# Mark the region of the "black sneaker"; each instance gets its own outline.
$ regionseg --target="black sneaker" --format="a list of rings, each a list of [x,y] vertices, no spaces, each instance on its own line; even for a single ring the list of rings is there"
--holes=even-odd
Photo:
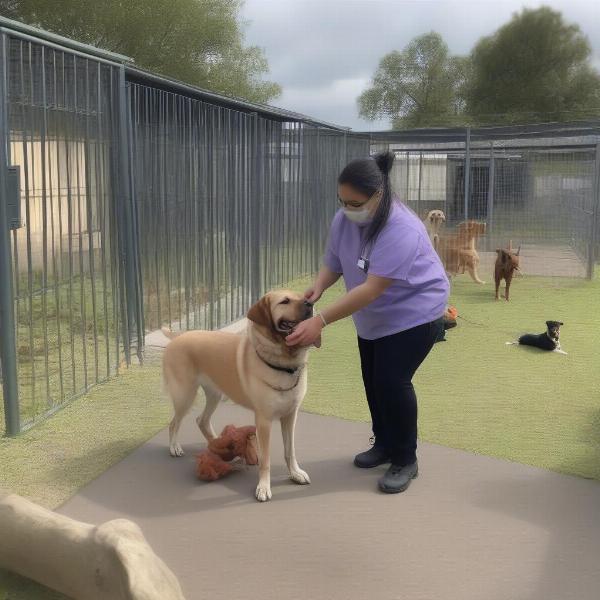
[[[367,451],[357,454],[354,459],[354,466],[361,468],[373,468],[391,461],[387,453],[382,447],[373,444],[373,447]]]
[[[413,464],[405,466],[395,465],[391,465],[385,475],[378,482],[379,488],[382,492],[389,493],[399,493],[405,491],[409,486],[412,480],[418,476],[418,464],[415,460]]]

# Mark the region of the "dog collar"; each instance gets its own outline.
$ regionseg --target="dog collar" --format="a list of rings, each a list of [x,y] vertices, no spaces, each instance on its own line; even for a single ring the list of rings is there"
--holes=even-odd
[[[284,372],[288,374],[292,375],[296,373],[301,370],[304,365],[299,366],[294,368],[283,367],[274,365],[266,360],[261,354],[258,347],[255,345],[254,349],[258,357],[261,361],[270,368],[277,371]]]
[[[266,361],[261,357],[261,359],[266,365],[275,370],[288,373],[289,374],[293,374],[297,372],[299,368],[297,367],[294,369],[276,366]]]

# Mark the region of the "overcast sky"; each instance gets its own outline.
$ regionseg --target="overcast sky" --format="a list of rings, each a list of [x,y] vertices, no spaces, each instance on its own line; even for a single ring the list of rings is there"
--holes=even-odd
[[[600,0],[547,0],[543,2],[524,0],[246,0],[243,17],[249,21],[246,33],[247,42],[265,49],[271,70],[270,78],[282,86],[283,94],[272,104],[360,130],[388,128],[388,122],[370,122],[359,119],[355,100],[368,85],[380,60],[387,52],[403,49],[415,36],[434,30],[441,33],[453,54],[467,54],[480,37],[492,33],[523,7],[550,6],[561,11],[567,20],[578,23],[592,44],[594,65],[600,69]]]

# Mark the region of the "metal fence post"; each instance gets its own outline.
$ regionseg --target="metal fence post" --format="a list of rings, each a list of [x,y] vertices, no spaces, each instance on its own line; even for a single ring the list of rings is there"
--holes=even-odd
[[[421,210],[422,190],[422,182],[423,160],[423,152],[420,152],[419,159],[419,164],[418,185],[417,208],[417,214],[421,217],[423,217]]]
[[[131,185],[130,143],[129,134],[129,113],[128,98],[124,66],[120,66],[118,80],[118,126],[119,138],[118,142],[119,188],[118,213],[121,220],[121,255],[123,263],[125,289],[121,291],[125,296],[127,320],[126,335],[124,342],[126,360],[129,365],[131,358],[130,354],[133,335],[137,338],[137,355],[141,362],[144,342],[143,322],[140,318],[140,299],[142,295],[137,287],[140,281],[135,272],[138,240],[136,235],[135,205]]]
[[[490,234],[492,230],[493,224],[494,200],[495,169],[494,145],[491,141],[490,146],[489,173],[488,184],[487,207],[486,225],[487,233],[486,237],[488,248],[489,249],[491,241],[489,233]]]
[[[7,149],[10,130],[8,123],[7,104],[7,79],[8,75],[7,66],[7,35],[2,32],[0,40],[0,182],[0,362],[2,366],[3,397],[4,403],[6,434],[10,436],[15,435],[20,432],[20,424],[15,329],[12,260],[10,240],[10,229],[6,210],[7,202],[7,166],[8,154]]]
[[[404,200],[408,205],[410,198],[410,154],[408,150],[406,153],[406,195]]]
[[[591,227],[588,253],[587,278],[592,279],[594,275],[598,237],[598,232],[600,225],[600,143],[596,143],[595,153],[594,186],[593,193],[593,202],[591,220]]]
[[[471,131],[469,126],[466,130],[465,163],[464,170],[464,221],[468,220],[469,210],[470,182],[470,141]]]
[[[137,342],[138,359],[142,362],[145,338],[145,322],[143,294],[143,281],[141,261],[139,217],[135,191],[134,165],[133,118],[131,107],[132,98],[130,88],[126,86],[125,100],[126,104],[126,116],[128,148],[127,158],[128,164],[128,176],[129,184],[132,233],[132,265],[134,281],[132,285],[136,291],[135,303],[136,309],[136,329],[138,338],[142,343]],[[122,72],[126,74],[123,67]]]
[[[250,199],[248,210],[249,210],[249,222],[250,230],[249,245],[251,249],[254,245],[254,250],[250,252],[250,280],[251,302],[255,302],[261,297],[261,246],[260,215],[260,167],[261,163],[259,155],[261,151],[259,117],[257,113],[252,113],[250,121],[250,149],[251,159],[249,163]]]

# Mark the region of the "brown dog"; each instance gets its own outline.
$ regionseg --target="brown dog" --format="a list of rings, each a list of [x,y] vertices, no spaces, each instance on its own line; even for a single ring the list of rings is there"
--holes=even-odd
[[[471,220],[459,224],[455,232],[444,236],[440,238],[439,247],[438,252],[447,272],[448,276],[455,276],[460,273],[468,272],[471,277],[476,283],[481,284],[485,283],[478,276],[478,267],[480,262],[480,258],[476,248],[476,243],[479,237],[483,236],[486,231],[486,224],[481,222]]]
[[[255,493],[259,502],[271,499],[270,470],[270,436],[273,419],[280,420],[289,475],[294,482],[301,484],[311,483],[309,477],[299,466],[295,456],[294,433],[297,414],[306,391],[307,381],[307,348],[287,347],[285,338],[299,322],[313,316],[313,306],[299,293],[284,290],[269,292],[249,310],[247,331],[242,335],[218,331],[190,331],[176,336],[164,330],[165,334],[174,340],[167,345],[163,358],[163,377],[165,387],[173,403],[174,413],[169,429],[171,455],[177,457],[184,454],[177,437],[181,421],[193,404],[199,387],[203,388],[206,398],[206,405],[202,414],[196,421],[207,441],[216,437],[211,422],[211,417],[220,401],[226,398],[254,412],[259,453],[259,482]]]
[[[505,279],[505,299],[509,302],[509,293],[510,287],[514,274],[520,270],[520,246],[515,254],[512,250],[512,242],[509,242],[509,250],[503,249],[496,249],[497,257],[495,265],[495,298],[499,301],[499,289],[501,280]]]
[[[486,224],[482,222],[472,221],[468,221],[458,226],[459,233],[463,239],[468,240],[468,248],[462,249],[459,253],[459,268],[464,275],[466,268],[474,282],[481,284],[486,283],[480,279],[477,272],[480,261],[479,255],[476,249],[476,243],[478,239],[486,233]]]

